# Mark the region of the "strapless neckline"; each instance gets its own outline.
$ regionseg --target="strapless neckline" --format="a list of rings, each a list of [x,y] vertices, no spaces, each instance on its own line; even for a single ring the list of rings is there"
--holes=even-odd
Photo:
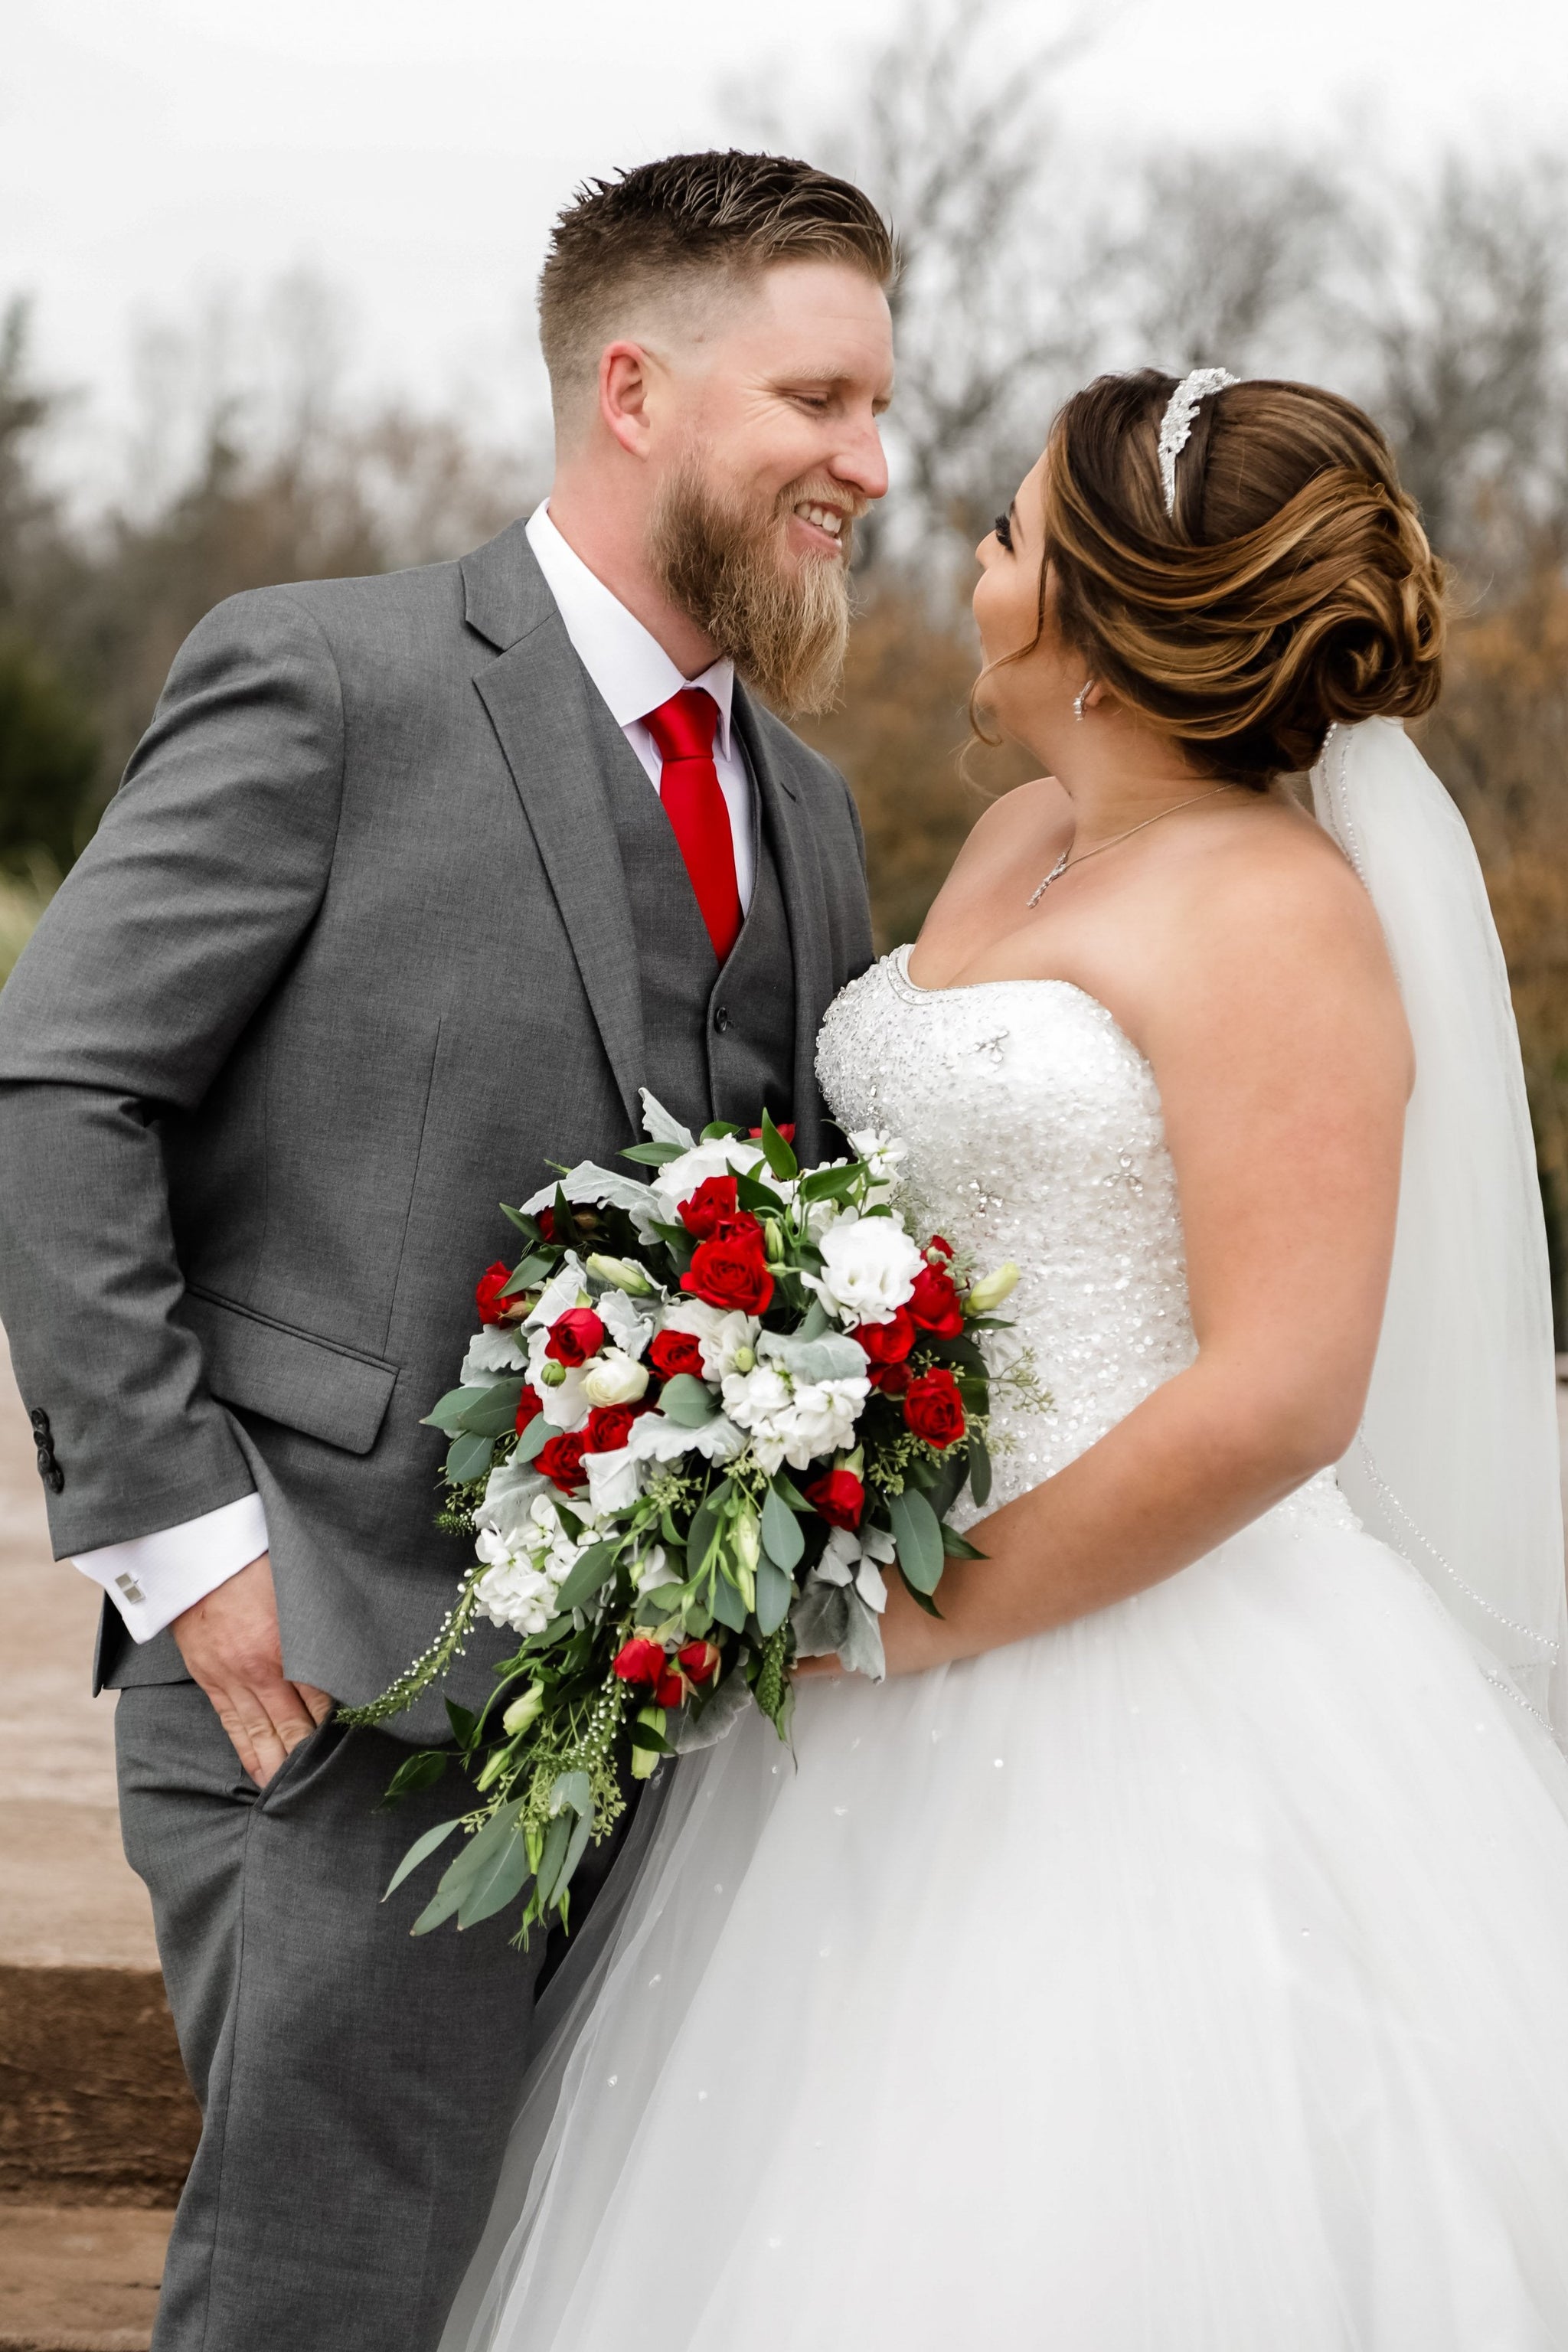
[[[914,943],[906,942],[894,949],[881,961],[897,992],[910,1003],[935,1003],[1010,989],[1052,990],[1069,993],[1101,1015],[1146,1070],[1151,1067],[1146,1057],[1104,1002],[1082,986],[1065,978],[1054,976],[1018,976],[934,988],[917,982],[908,968]]]

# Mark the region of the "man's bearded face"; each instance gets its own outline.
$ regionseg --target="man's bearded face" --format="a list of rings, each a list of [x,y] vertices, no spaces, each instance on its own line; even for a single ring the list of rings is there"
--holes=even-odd
[[[779,495],[725,493],[690,460],[668,478],[654,511],[650,552],[657,576],[671,602],[696,623],[769,704],[790,716],[820,712],[836,700],[841,679],[851,610],[847,568],[854,520],[869,502],[842,484],[815,478],[795,483]],[[837,551],[798,553],[790,547],[791,518],[803,512],[838,543]]]

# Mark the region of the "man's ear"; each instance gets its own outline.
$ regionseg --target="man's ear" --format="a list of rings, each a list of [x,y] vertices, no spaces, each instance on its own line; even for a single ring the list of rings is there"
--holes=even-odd
[[[649,383],[649,359],[641,344],[620,341],[605,348],[599,362],[599,404],[601,418],[613,436],[629,454],[639,457],[647,455],[650,433],[647,397]]]

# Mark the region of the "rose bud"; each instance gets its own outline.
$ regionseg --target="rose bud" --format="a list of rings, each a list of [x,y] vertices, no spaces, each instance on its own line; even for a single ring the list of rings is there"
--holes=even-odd
[[[538,1376],[549,1389],[555,1389],[563,1385],[567,1377],[566,1368],[562,1363],[546,1359],[540,1367]]]
[[[909,1355],[916,1339],[915,1325],[907,1307],[899,1307],[887,1322],[877,1324],[859,1324],[847,1335],[855,1339],[873,1365],[889,1365],[902,1362]]]
[[[987,1315],[1009,1297],[1020,1279],[1021,1270],[1014,1262],[1006,1262],[989,1275],[972,1285],[964,1301],[965,1313],[971,1316]]]
[[[535,1222],[541,1237],[545,1243],[553,1244],[556,1238],[554,1209],[551,1206],[547,1206],[535,1213]]]
[[[721,1223],[738,1215],[738,1186],[733,1175],[710,1177],[698,1185],[691,1194],[679,1204],[678,1214],[686,1230],[699,1240],[710,1240]]]
[[[713,1643],[704,1640],[689,1643],[678,1652],[678,1661],[688,1680],[696,1686],[701,1686],[712,1678],[721,1662],[721,1653]]]
[[[515,1737],[531,1727],[542,1710],[546,1694],[542,1685],[535,1683],[507,1707],[501,1718],[504,1730],[510,1736]]]
[[[584,1454],[601,1454],[617,1451],[626,1444],[632,1424],[637,1417],[637,1408],[633,1404],[621,1402],[591,1410],[583,1437]]]
[[[543,1410],[542,1401],[533,1388],[525,1384],[520,1395],[514,1426],[519,1435],[522,1434],[535,1417]]]
[[[964,1433],[967,1419],[954,1376],[947,1367],[940,1364],[912,1380],[903,1400],[903,1418],[913,1433],[938,1450],[943,1450]]]
[[[775,1282],[764,1261],[760,1228],[752,1233],[702,1242],[695,1251],[691,1266],[680,1278],[682,1288],[710,1305],[751,1315],[762,1315],[773,1298]]]
[[[805,1488],[805,1498],[830,1526],[848,1529],[859,1527],[865,1502],[865,1489],[861,1479],[848,1469],[840,1467],[826,1474]]]
[[[910,1387],[914,1377],[908,1363],[900,1362],[873,1368],[870,1376],[873,1385],[886,1395],[895,1398],[902,1397]]]
[[[533,1467],[556,1486],[561,1492],[570,1495],[584,1483],[583,1457],[584,1447],[583,1432],[558,1433],[548,1440],[535,1459]]]
[[[678,1672],[667,1672],[657,1684],[654,1694],[657,1706],[665,1708],[678,1708],[684,1701],[687,1685]]]
[[[655,1748],[634,1746],[631,1752],[630,1774],[635,1780],[645,1780],[650,1779],[662,1759],[660,1751]],[[662,1738],[666,1730],[666,1715],[658,1705],[640,1709],[636,1720]]]
[[[674,1328],[666,1328],[656,1332],[649,1345],[648,1355],[657,1372],[663,1381],[684,1375],[700,1379],[703,1377],[701,1343],[696,1333]]]
[[[511,1277],[511,1270],[502,1263],[497,1261],[489,1267],[476,1286],[475,1296],[479,1319],[482,1325],[495,1325],[502,1320],[508,1307],[501,1296]]]
[[[656,1685],[667,1673],[666,1654],[662,1643],[647,1637],[633,1637],[625,1644],[615,1659],[613,1671],[618,1678],[633,1684]]]
[[[775,1130],[782,1139],[793,1145],[796,1132],[796,1127],[794,1121],[780,1123],[775,1122]],[[754,1127],[749,1132],[751,1140],[758,1141],[762,1140],[763,1131],[762,1127]]]
[[[936,1337],[949,1338],[960,1335],[963,1325],[963,1308],[952,1276],[945,1269],[927,1264],[916,1277],[907,1309],[915,1324]]]
[[[649,1381],[648,1369],[621,1349],[612,1347],[592,1362],[583,1378],[583,1392],[591,1405],[609,1407],[633,1403],[646,1393]]]
[[[547,1358],[569,1368],[581,1366],[599,1351],[605,1339],[605,1325],[591,1308],[580,1307],[566,1310],[551,1325],[545,1349]]]
[[[594,1253],[586,1259],[586,1271],[595,1278],[632,1297],[652,1296],[655,1286],[643,1268],[634,1261]]]

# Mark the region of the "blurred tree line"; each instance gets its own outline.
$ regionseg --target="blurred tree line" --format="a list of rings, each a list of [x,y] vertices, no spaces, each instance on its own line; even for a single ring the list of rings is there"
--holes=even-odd
[[[1342,152],[1247,145],[1088,158],[1063,131],[1054,104],[1059,75],[1091,37],[1068,19],[1041,42],[1038,10],[997,0],[916,0],[893,40],[864,60],[837,127],[802,109],[760,125],[766,142],[814,154],[870,187],[897,223],[905,257],[896,300],[900,383],[889,435],[895,488],[860,532],[858,616],[843,706],[808,730],[852,779],[866,820],[880,944],[911,937],[984,796],[1025,772],[1015,753],[984,754],[958,774],[974,652],[966,608],[971,548],[1034,459],[1063,394],[1105,367],[1223,363],[1242,373],[1312,376],[1361,399],[1389,429],[1435,541],[1456,568],[1460,609],[1448,683],[1424,744],[1465,814],[1482,856],[1513,981],[1557,1268],[1560,1329],[1568,1313],[1568,191],[1549,158],[1451,156],[1406,179]],[[148,447],[120,497],[85,517],[51,489],[47,457],[63,404],[32,365],[25,301],[14,299],[0,328],[0,975],[97,822],[186,631],[220,597],[254,584],[386,568],[459,552],[523,510],[547,478],[547,452],[489,448],[459,419],[391,404],[367,415],[341,394],[331,291],[294,279],[243,321],[164,335],[150,354]]]

